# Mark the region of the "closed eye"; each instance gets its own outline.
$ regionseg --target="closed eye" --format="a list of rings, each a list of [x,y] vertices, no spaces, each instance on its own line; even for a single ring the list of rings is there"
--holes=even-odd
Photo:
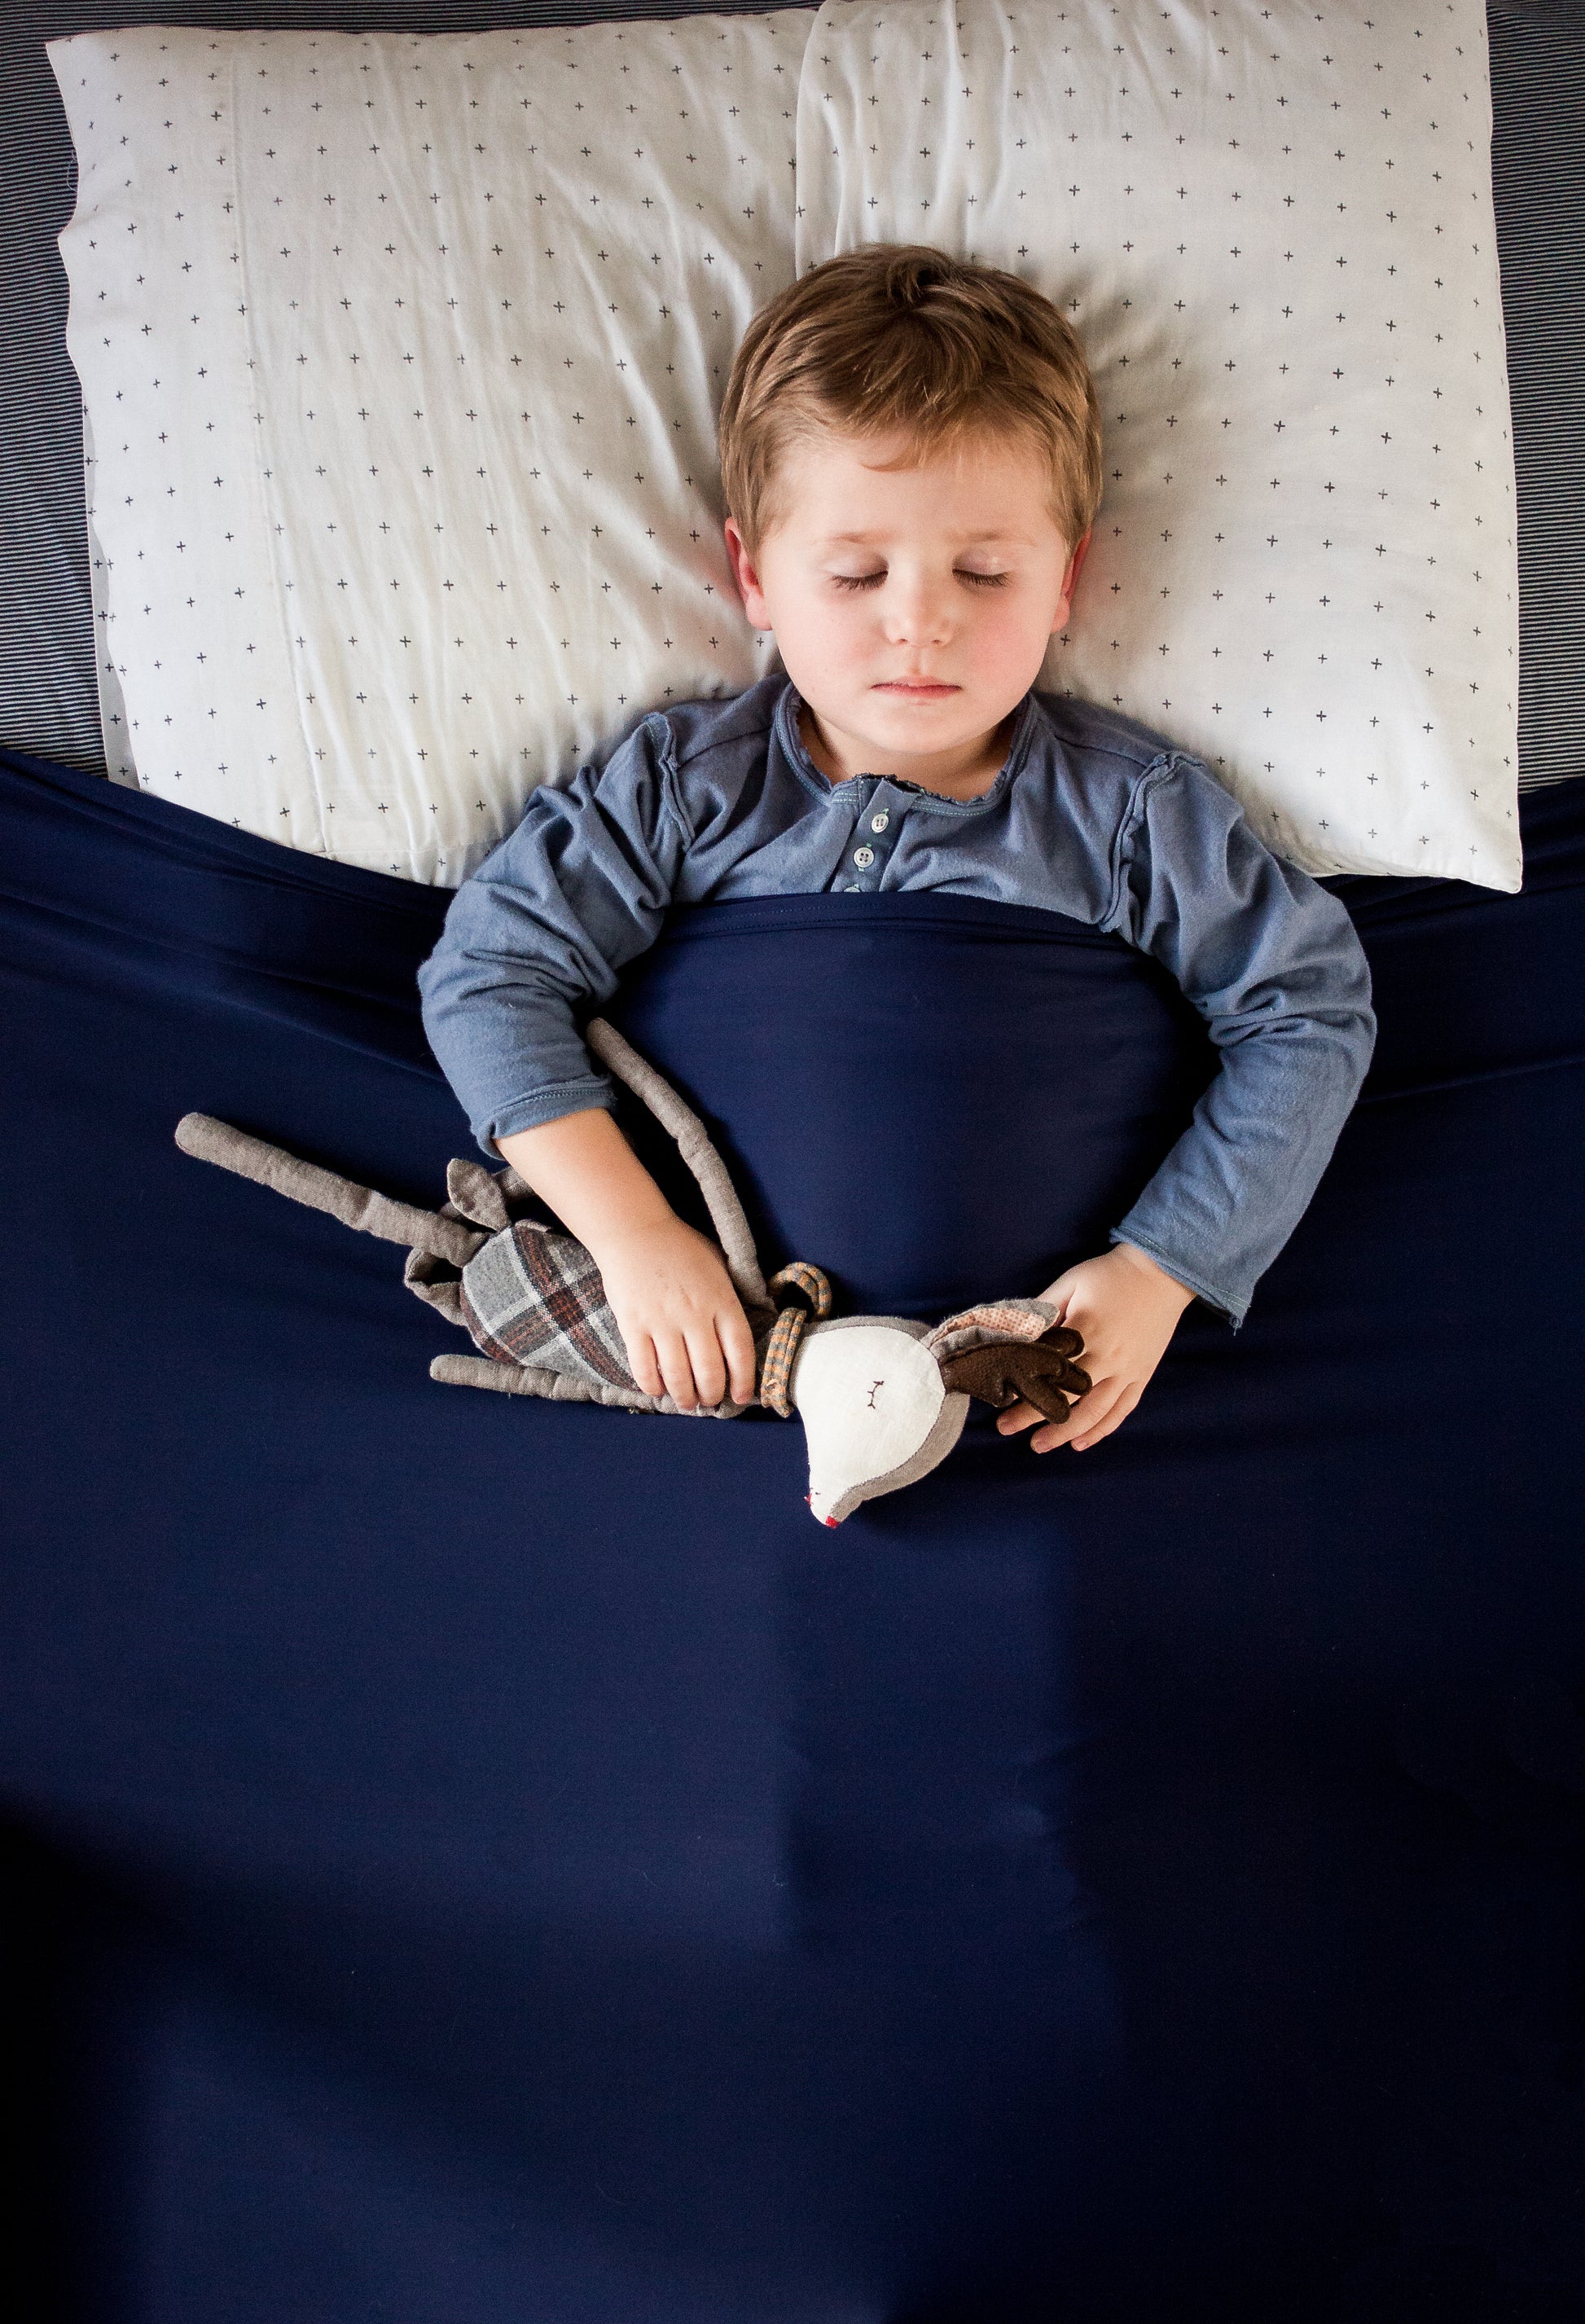
[[[884,571],[862,576],[834,575],[830,576],[837,587],[850,592],[871,589],[879,586],[887,576]],[[959,568],[955,576],[975,587],[998,588],[1006,585],[1009,576],[1004,573],[988,574],[971,571]]]

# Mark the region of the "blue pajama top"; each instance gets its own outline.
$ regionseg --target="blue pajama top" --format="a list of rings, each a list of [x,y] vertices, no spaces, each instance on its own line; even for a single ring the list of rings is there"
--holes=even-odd
[[[1111,1236],[1142,1250],[1234,1323],[1310,1201],[1363,1078],[1376,1038],[1368,966],[1345,907],[1313,880],[1268,851],[1206,766],[1140,724],[1080,699],[1030,692],[1019,707],[1007,759],[988,791],[957,801],[880,773],[833,784],[815,766],[799,735],[797,691],[779,673],[732,698],[697,700],[650,715],[604,763],[535,791],[520,824],[459,890],[419,980],[427,1033],[485,1152],[497,1159],[494,1140],[583,1109],[614,1105],[614,1091],[583,1044],[577,1025],[610,998],[624,966],[656,940],[669,906],[808,893],[935,890],[1063,913],[1121,937],[1161,963],[1201,1013],[1221,1064],[1184,1131]]]

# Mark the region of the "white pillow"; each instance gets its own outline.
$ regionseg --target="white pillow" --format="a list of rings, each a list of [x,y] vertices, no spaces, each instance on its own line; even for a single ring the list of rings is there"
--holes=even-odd
[[[1239,797],[1267,842],[1312,872],[1421,872],[1517,889],[1517,578],[1514,476],[1490,170],[1491,116],[1484,0],[1405,8],[1388,0],[1173,0],[1173,5],[1006,7],[1000,0],[827,0],[807,52],[798,124],[798,268],[869,240],[922,239],[1018,272],[1063,305],[1082,337],[1096,380],[1105,434],[1105,499],[1068,631],[1048,657],[1044,683],[1118,706],[1203,756]]]
[[[452,885],[515,823],[532,785],[592,754],[658,702],[741,690],[772,663],[742,616],[721,538],[713,420],[735,344],[756,305],[791,279],[794,134],[799,58],[812,14],[808,12],[428,37],[137,28],[51,43],[80,164],[77,211],[60,243],[72,289],[68,343],[85,392],[106,727],[123,779],[295,847]]]
[[[231,33],[152,27],[51,43],[80,162],[78,208],[61,241],[72,290],[69,346],[84,387],[106,723],[124,778],[289,844],[451,885],[515,822],[529,788],[604,751],[652,704],[745,687],[774,662],[742,617],[723,550],[712,427],[733,346],[752,309],[788,281],[801,267],[871,235],[938,241],[1023,270],[1068,306],[1095,367],[1108,434],[1107,497],[1069,632],[1046,681],[1119,706],[1207,757],[1280,849],[1313,870],[1415,871],[1517,885],[1515,509],[1488,166],[1489,101],[1480,0],[1451,0],[1424,27],[1366,17],[1373,0],[1179,3],[1123,19],[1103,0],[1010,17],[992,0],[830,0],[823,11],[470,35]]]

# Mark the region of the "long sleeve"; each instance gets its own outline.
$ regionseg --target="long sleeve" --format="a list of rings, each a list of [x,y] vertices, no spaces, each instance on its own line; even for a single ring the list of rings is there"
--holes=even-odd
[[[639,727],[602,770],[584,768],[564,787],[538,789],[519,825],[456,892],[438,944],[419,973],[426,1032],[485,1153],[497,1159],[496,1139],[576,1111],[615,1102],[611,1082],[594,1067],[576,1025],[614,991],[622,967],[655,942],[690,837],[668,761],[667,724],[654,717]]]
[[[1175,752],[1142,776],[1114,846],[1111,927],[1166,966],[1203,1015],[1221,1065],[1181,1137],[1111,1237],[1139,1247],[1237,1324],[1243,1319],[1257,1279],[1286,1243],[1313,1194],[1368,1066],[1376,1036],[1368,964],[1344,906],[1306,874],[1273,855],[1253,834],[1237,804],[1200,762]]]

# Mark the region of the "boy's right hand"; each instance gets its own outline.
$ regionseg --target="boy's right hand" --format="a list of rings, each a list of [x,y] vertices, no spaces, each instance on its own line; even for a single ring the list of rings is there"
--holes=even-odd
[[[755,1397],[755,1353],[750,1327],[718,1247],[678,1217],[635,1155],[609,1110],[588,1108],[496,1140],[497,1149],[593,1255],[625,1344],[631,1370],[640,1389],[650,1396],[668,1395],[685,1412],[723,1402],[752,1403]]]
[[[640,1388],[650,1396],[667,1394],[685,1412],[722,1403],[728,1395],[740,1405],[755,1401],[755,1351],[750,1326],[718,1248],[673,1213],[603,1237],[594,1255],[607,1298],[623,1335],[630,1368]]]

